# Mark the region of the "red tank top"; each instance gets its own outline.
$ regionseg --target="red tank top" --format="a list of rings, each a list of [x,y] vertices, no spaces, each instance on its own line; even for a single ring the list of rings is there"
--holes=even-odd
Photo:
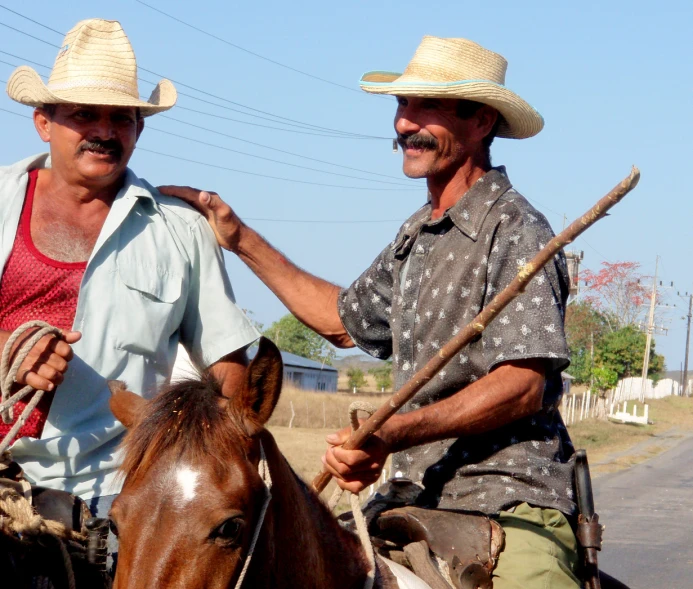
[[[80,286],[87,262],[65,263],[48,258],[37,249],[32,241],[30,228],[34,196],[39,170],[32,170],[29,174],[27,192],[15,241],[0,281],[0,329],[11,332],[27,321],[39,319],[62,329],[71,330],[75,316]],[[46,393],[20,431],[17,438],[25,436],[39,438],[43,430],[54,393]],[[18,418],[32,395],[14,405],[14,418]],[[0,438],[8,432],[13,424],[4,424],[0,418]]]

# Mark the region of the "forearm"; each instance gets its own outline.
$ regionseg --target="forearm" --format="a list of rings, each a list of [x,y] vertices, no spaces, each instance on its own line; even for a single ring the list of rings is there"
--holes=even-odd
[[[314,276],[295,265],[250,227],[243,226],[238,244],[237,255],[275,294],[297,318],[320,335],[338,347],[346,348],[355,346],[339,318],[338,303],[340,287]]]
[[[544,368],[541,359],[501,365],[492,372],[453,395],[434,404],[403,414],[396,414],[383,427],[381,435],[393,453],[408,448],[441,440],[483,434],[535,413],[542,407],[544,383]]]

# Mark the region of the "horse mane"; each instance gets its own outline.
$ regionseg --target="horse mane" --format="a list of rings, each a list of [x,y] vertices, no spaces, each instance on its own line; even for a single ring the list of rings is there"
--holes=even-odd
[[[197,379],[183,380],[167,387],[145,405],[139,420],[128,432],[123,442],[124,460],[119,472],[129,481],[142,477],[164,453],[173,452],[179,457],[184,455],[194,461],[212,457],[218,465],[222,474],[227,464],[231,446],[238,446],[238,436],[246,437],[247,433],[242,431],[238,421],[229,415],[228,402],[222,395],[220,383],[208,373]]]

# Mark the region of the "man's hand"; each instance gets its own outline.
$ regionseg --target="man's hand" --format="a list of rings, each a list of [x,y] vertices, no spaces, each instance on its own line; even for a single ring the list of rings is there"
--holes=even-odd
[[[245,226],[229,205],[222,200],[217,193],[199,190],[191,187],[175,186],[159,186],[158,190],[163,194],[179,198],[197,209],[207,220],[214,232],[218,242],[221,247],[237,254],[241,230]]]
[[[322,458],[323,463],[327,471],[335,478],[338,485],[343,489],[356,494],[378,480],[388,457],[391,451],[386,441],[377,434],[372,435],[364,446],[357,450],[345,450],[342,446],[347,440],[351,434],[351,428],[346,428],[328,436],[326,440],[330,446]]]
[[[51,334],[45,336],[36,343],[20,366],[15,380],[20,386],[29,385],[39,390],[53,391],[64,379],[64,375],[68,368],[68,363],[74,357],[71,345],[81,340],[81,332],[63,331],[61,339]],[[29,334],[16,342],[10,358],[11,363],[16,356],[16,352],[23,341],[27,340],[32,335]]]

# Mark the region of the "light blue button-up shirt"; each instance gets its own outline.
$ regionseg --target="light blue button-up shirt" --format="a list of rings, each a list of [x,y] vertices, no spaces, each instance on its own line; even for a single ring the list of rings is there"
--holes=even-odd
[[[163,195],[128,169],[125,183],[114,201],[89,260],[81,284],[73,329],[82,332],[82,339],[72,347],[75,354],[62,384],[57,388],[41,439],[20,438],[10,450],[31,481],[47,487],[65,490],[87,498],[117,493],[121,489],[116,470],[121,462],[117,448],[125,430],[109,411],[107,379],[124,380],[129,389],[149,399],[169,379],[179,342],[184,346],[197,366],[207,366],[256,340],[260,335],[237,305],[216,239],[205,219],[182,201]],[[0,267],[4,269],[14,243],[28,182],[28,170],[50,166],[48,154],[43,154],[0,169]]]

